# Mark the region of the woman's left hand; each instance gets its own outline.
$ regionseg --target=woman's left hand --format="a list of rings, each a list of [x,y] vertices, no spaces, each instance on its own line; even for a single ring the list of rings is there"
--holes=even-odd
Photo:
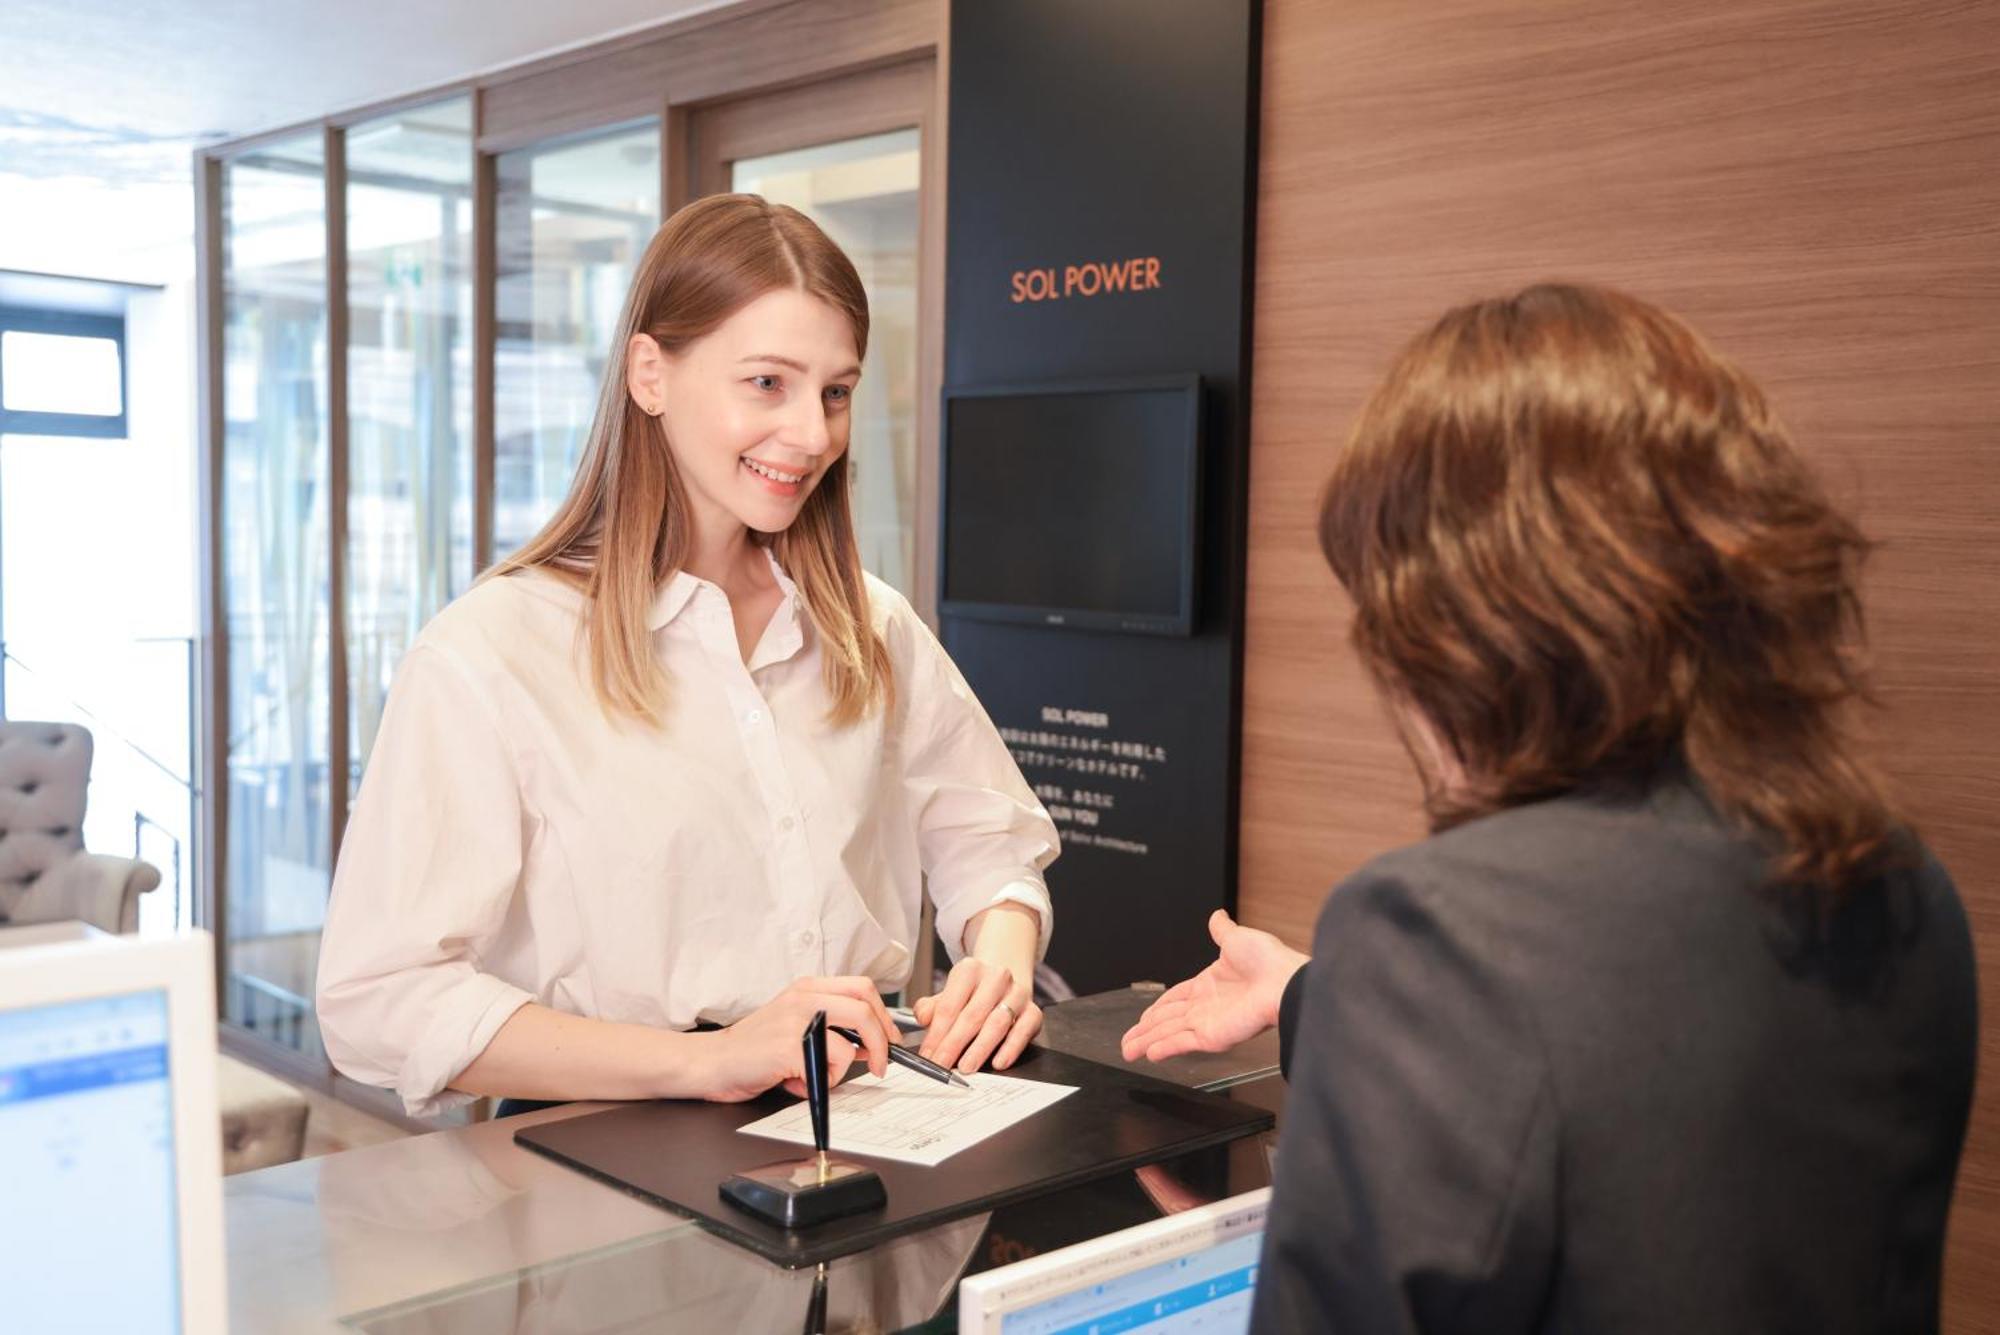
[[[989,1060],[996,1071],[1010,1067],[1042,1027],[1042,1011],[1033,1001],[1030,981],[1005,965],[969,954],[953,968],[942,991],[919,999],[911,1006],[916,1020],[928,1030],[919,1050],[923,1056],[968,1074],[977,1070]]]

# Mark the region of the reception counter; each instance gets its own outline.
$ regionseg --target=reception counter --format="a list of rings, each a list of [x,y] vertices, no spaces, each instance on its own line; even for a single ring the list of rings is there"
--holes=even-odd
[[[650,1331],[798,1331],[812,1297],[815,1273],[780,1269],[674,1215],[515,1145],[516,1130],[615,1106],[584,1102],[241,1174],[224,1182],[232,1333],[263,1335],[449,1335],[498,1332],[629,1335]],[[923,1326],[948,1311],[962,1275],[1156,1215],[1159,1207],[1268,1184],[1268,1135],[1187,1162],[1080,1188],[990,1216],[975,1215],[830,1264],[826,1280],[829,1330],[900,1330]],[[1115,1036],[1150,998],[1121,991],[1050,1008],[1049,1046],[1115,1063]],[[1144,1070],[1272,1108],[1281,1095],[1272,1047],[1258,1044],[1222,1060],[1210,1056]]]

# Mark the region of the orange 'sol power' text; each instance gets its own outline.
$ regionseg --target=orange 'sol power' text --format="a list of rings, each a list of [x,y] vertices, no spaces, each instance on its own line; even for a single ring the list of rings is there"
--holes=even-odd
[[[1011,302],[1018,304],[1078,297],[1094,297],[1111,293],[1134,292],[1157,289],[1161,286],[1159,258],[1148,256],[1109,262],[1096,262],[1016,271],[1011,276]]]

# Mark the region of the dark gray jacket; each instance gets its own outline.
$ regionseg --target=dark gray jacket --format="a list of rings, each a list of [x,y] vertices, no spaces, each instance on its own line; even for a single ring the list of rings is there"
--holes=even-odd
[[[1765,890],[1765,851],[1723,824],[1690,781],[1675,775],[1643,791],[1578,793],[1484,818],[1378,859],[1335,889],[1318,922],[1313,959],[1288,989],[1282,1027],[1289,1081],[1253,1326],[1259,1332],[1673,1335],[1935,1331],[1945,1221],[1972,1091],[1977,1023],[1973,954],[1964,913],[1947,873],[1912,839],[1899,867],[1853,892],[1828,923]]]

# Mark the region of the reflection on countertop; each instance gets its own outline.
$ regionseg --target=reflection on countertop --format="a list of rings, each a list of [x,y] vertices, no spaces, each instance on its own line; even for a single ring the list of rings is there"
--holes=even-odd
[[[599,1110],[608,1104],[577,1104],[496,1122],[481,1123],[234,1176],[224,1182],[232,1329],[271,1335],[341,1331],[339,1317],[692,1226],[686,1222],[516,1147],[511,1135],[522,1126]]]
[[[679,1218],[514,1145],[516,1130],[615,1106],[583,1102],[239,1175],[224,1183],[232,1329],[268,1335],[515,1333],[541,1335],[705,1329],[796,1331],[812,1297],[813,1271],[785,1272]],[[988,1224],[982,1214],[832,1264],[827,1275],[829,1330],[892,1330],[927,1319],[946,1303]]]

